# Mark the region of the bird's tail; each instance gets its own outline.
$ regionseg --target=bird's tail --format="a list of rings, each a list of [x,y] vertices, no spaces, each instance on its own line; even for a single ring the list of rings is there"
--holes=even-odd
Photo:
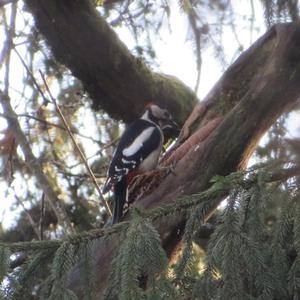
[[[102,193],[105,194],[111,189],[113,184],[112,183],[112,178],[110,177],[108,177],[102,189]]]
[[[119,222],[123,214],[123,208],[125,203],[127,199],[127,192],[128,194],[127,187],[127,183],[125,175],[119,182],[115,184],[114,191],[115,196],[114,203],[114,207],[112,224],[115,224]]]

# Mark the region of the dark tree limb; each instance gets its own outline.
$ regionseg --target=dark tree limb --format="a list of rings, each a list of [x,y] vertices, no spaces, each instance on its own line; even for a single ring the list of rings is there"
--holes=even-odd
[[[199,129],[213,116],[223,116],[223,120],[215,130],[203,141],[199,144],[194,144],[186,154],[177,164],[174,173],[169,174],[156,189],[146,196],[142,198],[135,204],[147,210],[171,202],[180,197],[197,193],[208,188],[210,184],[210,179],[215,175],[226,175],[236,170],[245,168],[248,160],[255,149],[260,138],[282,113],[292,109],[299,99],[300,93],[300,24],[296,23],[275,25],[231,66],[207,97],[205,103],[210,105],[208,110],[198,123]],[[97,277],[96,292],[100,296],[105,288],[109,272],[110,262],[120,242],[116,236],[108,243],[99,242],[95,251],[95,266],[97,270]],[[172,221],[157,220],[154,224],[160,233],[164,247],[170,254],[180,240],[185,221],[185,215]],[[70,278],[70,287],[77,295],[82,296],[82,290],[79,283],[80,269],[76,267]],[[207,214],[207,220],[223,197],[214,200],[212,208]]]
[[[148,208],[158,205],[158,198],[162,199],[160,203],[165,203],[181,195],[191,194],[207,188],[210,179],[216,174],[225,175],[238,169],[244,168],[249,158],[255,149],[260,138],[282,113],[286,111],[296,104],[300,94],[300,54],[297,40],[300,36],[300,24],[296,23],[277,25],[271,29],[236,61],[231,68],[227,71],[205,100],[213,103],[208,111],[212,113],[226,114],[224,120],[213,133],[205,141],[195,145],[190,150],[178,163],[175,170],[175,174],[170,174],[153,193],[142,200],[141,205]],[[200,126],[204,123],[200,121]]]
[[[102,108],[115,118],[122,119],[126,122],[132,121],[136,116],[142,112],[146,103],[152,101],[169,108],[179,123],[183,122],[192,109],[196,101],[196,96],[192,91],[175,77],[152,72],[142,61],[134,57],[92,5],[90,0],[26,0],[25,2],[34,16],[37,28],[44,35],[56,58],[70,69],[75,77],[81,80],[85,89],[91,96],[95,107]]]

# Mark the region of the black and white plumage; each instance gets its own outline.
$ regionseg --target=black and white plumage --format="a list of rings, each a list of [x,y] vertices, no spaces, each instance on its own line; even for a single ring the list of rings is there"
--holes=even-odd
[[[152,104],[147,106],[146,110],[142,117],[133,122],[125,131],[121,137],[118,145],[114,152],[108,171],[108,176],[103,188],[103,192],[104,194],[114,187],[115,199],[114,203],[113,224],[118,222],[122,216],[124,205],[127,199],[127,192],[128,178],[132,177],[132,173],[143,173],[154,169],[157,165],[160,153],[161,153],[164,138],[162,130],[165,127],[176,126],[167,110],[161,108],[154,104]]]

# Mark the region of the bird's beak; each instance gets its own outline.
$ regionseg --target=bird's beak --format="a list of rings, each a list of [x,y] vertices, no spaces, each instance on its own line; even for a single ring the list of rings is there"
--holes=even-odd
[[[179,130],[179,126],[172,118],[168,120],[167,120],[163,126],[163,128],[170,128],[174,130],[174,129],[177,130],[175,129]]]
[[[165,121],[161,128],[164,134],[165,138],[165,139],[174,138],[178,136],[180,132],[180,130],[179,125],[172,119],[168,119],[170,120]]]

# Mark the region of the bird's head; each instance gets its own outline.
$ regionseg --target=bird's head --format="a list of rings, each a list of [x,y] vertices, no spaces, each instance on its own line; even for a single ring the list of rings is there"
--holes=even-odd
[[[163,131],[166,130],[178,130],[178,126],[176,122],[173,119],[171,115],[168,111],[169,110],[164,109],[153,103],[149,103],[146,107],[145,113],[143,114],[142,118],[150,121],[155,123],[160,126],[160,127]]]

